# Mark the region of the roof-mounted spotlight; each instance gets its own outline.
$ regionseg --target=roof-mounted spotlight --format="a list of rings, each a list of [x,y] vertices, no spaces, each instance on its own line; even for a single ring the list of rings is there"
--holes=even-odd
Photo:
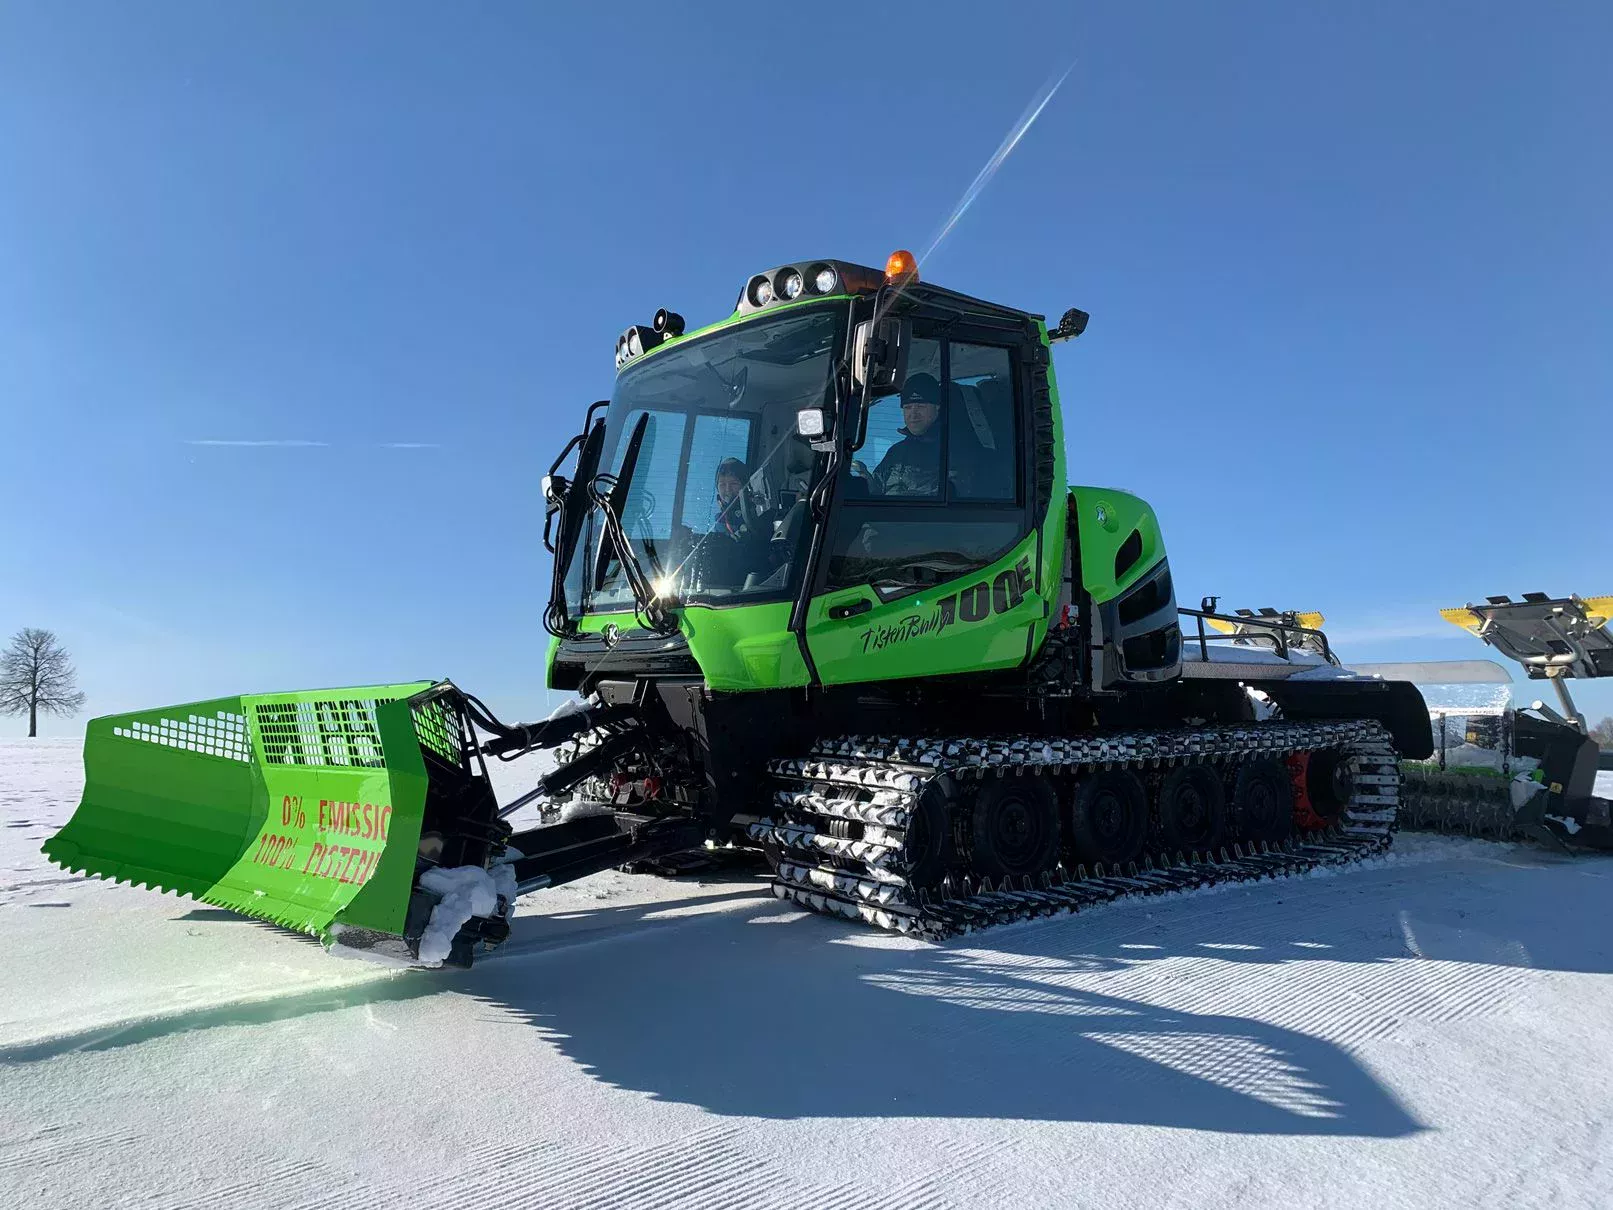
[[[670,339],[682,336],[685,329],[685,321],[682,316],[665,308],[661,308],[656,313],[653,320],[653,327],[656,333],[660,334],[664,339]]]
[[[1085,331],[1089,318],[1089,314],[1077,308],[1071,308],[1064,313],[1058,325],[1049,334],[1049,343],[1056,343],[1076,338]]]
[[[661,334],[650,327],[635,324],[626,331],[625,336],[629,358],[635,358],[656,347],[661,341]]]

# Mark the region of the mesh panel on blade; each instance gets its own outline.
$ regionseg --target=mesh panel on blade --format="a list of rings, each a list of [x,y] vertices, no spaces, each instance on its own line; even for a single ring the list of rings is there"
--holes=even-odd
[[[267,764],[343,767],[385,767],[375,713],[378,699],[316,699],[312,700],[257,703],[254,718]]]
[[[161,718],[155,724],[135,721],[113,729],[113,734],[125,738],[227,759],[250,762],[251,755],[247,732],[246,719],[242,716],[221,711],[213,718],[191,714],[187,720]]]
[[[452,763],[458,764],[461,754],[458,721],[441,700],[433,700],[415,707],[412,712],[416,734],[421,745]]]

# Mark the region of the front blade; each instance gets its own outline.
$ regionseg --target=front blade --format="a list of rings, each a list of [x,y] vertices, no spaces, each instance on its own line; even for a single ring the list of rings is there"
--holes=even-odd
[[[322,934],[336,921],[392,933],[404,931],[428,788],[422,745],[457,760],[460,740],[457,727],[436,699],[412,706],[409,699],[433,687],[431,681],[404,684],[238,697],[95,719],[86,730],[84,795],[71,820],[42,847],[51,860],[71,871],[171,891],[298,930]]]

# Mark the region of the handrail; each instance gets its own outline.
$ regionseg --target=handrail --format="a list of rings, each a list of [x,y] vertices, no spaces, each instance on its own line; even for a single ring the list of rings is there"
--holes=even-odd
[[[1221,640],[1253,637],[1272,639],[1276,653],[1286,660],[1290,657],[1288,635],[1295,634],[1313,636],[1318,640],[1323,657],[1331,665],[1340,663],[1333,654],[1328,639],[1323,631],[1285,622],[1282,618],[1222,614],[1212,610],[1178,607],[1179,615],[1196,618],[1196,633],[1202,661],[1209,662],[1208,643],[1211,639]],[[1238,627],[1258,626],[1270,634],[1254,634],[1246,630],[1229,633],[1206,634],[1206,620],[1222,621]]]

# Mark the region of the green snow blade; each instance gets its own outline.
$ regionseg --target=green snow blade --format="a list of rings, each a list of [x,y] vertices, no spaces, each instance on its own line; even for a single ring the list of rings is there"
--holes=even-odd
[[[68,823],[42,847],[48,858],[71,871],[171,891],[301,931],[323,935],[336,922],[400,935],[408,908],[427,792],[427,773],[420,745],[457,760],[460,740],[454,719],[436,699],[410,703],[433,682],[235,697],[95,719],[88,726],[84,750],[85,786],[81,802]]]

